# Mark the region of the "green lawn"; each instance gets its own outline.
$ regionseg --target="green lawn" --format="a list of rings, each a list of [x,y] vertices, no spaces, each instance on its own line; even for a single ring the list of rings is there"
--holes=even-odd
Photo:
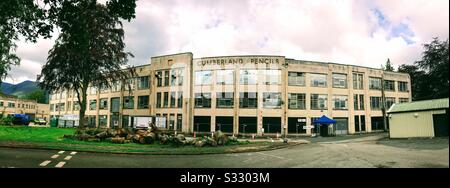
[[[73,134],[76,129],[68,128],[54,128],[38,127],[16,126],[0,126],[0,146],[19,147],[68,150],[104,152],[125,153],[136,153],[159,154],[194,154],[217,153],[240,152],[272,149],[285,146],[287,144],[266,142],[256,143],[240,142],[236,144],[216,147],[202,147],[202,148],[191,146],[179,146],[179,147],[168,145],[155,144],[145,145],[133,143],[123,144],[115,144],[107,142],[88,142],[62,138],[64,134]]]

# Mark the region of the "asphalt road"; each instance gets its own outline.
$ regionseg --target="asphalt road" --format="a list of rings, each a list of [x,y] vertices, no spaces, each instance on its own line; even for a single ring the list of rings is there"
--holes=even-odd
[[[321,142],[302,145],[271,151],[231,154],[195,155],[140,155],[106,154],[65,151],[28,149],[0,148],[0,167],[7,168],[53,168],[57,167],[66,168],[107,168],[112,167],[143,168],[159,167],[168,168],[212,167],[235,168],[270,168],[274,167],[299,168],[303,167],[340,168],[357,167],[365,168],[426,167],[449,167],[449,151],[448,138],[442,139],[385,140],[377,141],[357,140],[329,142]]]

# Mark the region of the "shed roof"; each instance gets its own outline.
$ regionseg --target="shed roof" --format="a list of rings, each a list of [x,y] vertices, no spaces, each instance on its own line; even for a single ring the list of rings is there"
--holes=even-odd
[[[421,101],[417,101],[413,102],[405,103],[394,104],[388,111],[388,113],[406,112],[415,111],[431,110],[436,109],[442,109],[449,108],[449,98],[444,98],[440,99],[426,100]]]

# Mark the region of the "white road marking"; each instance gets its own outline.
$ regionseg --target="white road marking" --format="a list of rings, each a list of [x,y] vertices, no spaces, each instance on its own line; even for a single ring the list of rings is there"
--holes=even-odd
[[[54,155],[50,157],[54,159],[59,157],[59,155]]]
[[[47,160],[43,162],[38,166],[46,166],[52,161],[49,160]]]
[[[58,154],[62,154],[66,151],[59,151]]]
[[[55,167],[59,168],[63,167],[66,162],[59,162]]]
[[[272,155],[260,152],[258,154],[267,156],[274,157],[280,159],[289,160],[291,160],[283,157],[282,157],[274,155]]]
[[[67,156],[63,159],[65,160],[69,160],[73,157],[71,156]]]
[[[74,155],[78,152],[72,152],[69,154]]]

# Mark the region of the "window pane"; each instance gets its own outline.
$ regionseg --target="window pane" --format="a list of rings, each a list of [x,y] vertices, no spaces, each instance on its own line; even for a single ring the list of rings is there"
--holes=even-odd
[[[219,85],[232,85],[234,82],[234,71],[232,70],[217,70],[216,73],[216,83]]]
[[[311,84],[310,82],[311,87],[326,87],[327,85],[327,75],[323,74],[310,74],[311,80]]]
[[[240,70],[240,84],[245,85],[256,85],[257,83],[258,78],[257,74],[257,70]]]
[[[347,75],[345,74],[340,74],[334,73],[333,76],[333,87],[338,88],[347,88]]]

